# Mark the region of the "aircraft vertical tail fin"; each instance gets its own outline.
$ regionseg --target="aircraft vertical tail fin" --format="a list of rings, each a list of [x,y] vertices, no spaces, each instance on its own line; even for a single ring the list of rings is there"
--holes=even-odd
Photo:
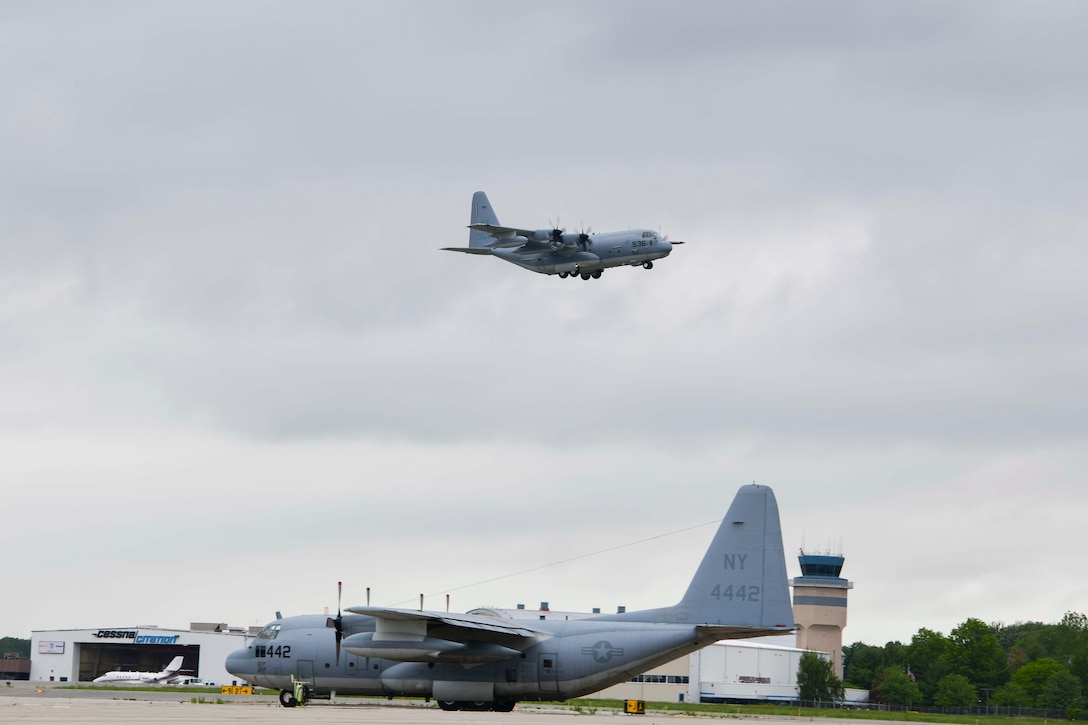
[[[614,616],[635,621],[689,623],[721,635],[721,638],[758,636],[792,631],[794,627],[777,502],[770,487],[751,484],[740,488],[681,601],[675,606]]]
[[[164,670],[165,673],[170,674],[178,673],[182,667],[184,656],[175,656]]]
[[[485,192],[478,191],[473,195],[472,202],[470,224],[487,224],[499,227],[499,223]],[[483,247],[493,239],[490,234],[480,230],[470,229],[469,242],[469,247]]]

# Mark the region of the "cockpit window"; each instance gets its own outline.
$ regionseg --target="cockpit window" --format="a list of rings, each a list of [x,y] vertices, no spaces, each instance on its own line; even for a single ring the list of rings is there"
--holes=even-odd
[[[274,623],[265,627],[257,636],[257,640],[273,640],[277,637],[281,627],[281,623]]]

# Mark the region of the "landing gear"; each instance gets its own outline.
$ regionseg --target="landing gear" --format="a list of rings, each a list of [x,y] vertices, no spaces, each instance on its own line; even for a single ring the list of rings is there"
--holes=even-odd
[[[291,676],[292,686],[292,690],[282,690],[279,695],[280,704],[285,707],[295,707],[301,705],[305,705],[313,696],[313,691],[305,680],[298,680],[293,675]]]
[[[602,270],[598,269],[592,272],[592,276],[595,280],[600,278],[602,274]]]
[[[593,276],[589,273],[582,273],[581,275],[581,279],[584,280],[588,280]]]
[[[558,275],[561,278],[567,278],[568,276],[568,272],[559,272]]]
[[[650,270],[653,269],[653,262],[651,261],[647,261],[642,265],[646,270]]]
[[[492,710],[498,712],[509,712],[513,710],[516,704],[515,700],[497,700],[492,702],[486,701],[452,701],[438,700],[437,703],[440,709],[444,711],[456,711],[460,710],[473,711],[487,711]]]

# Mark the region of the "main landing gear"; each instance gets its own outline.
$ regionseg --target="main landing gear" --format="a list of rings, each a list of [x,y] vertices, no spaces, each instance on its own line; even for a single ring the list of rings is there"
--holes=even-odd
[[[589,280],[590,278],[599,279],[602,274],[602,270],[598,269],[591,272],[559,272],[558,275],[561,278],[567,278],[568,276],[573,279],[580,276],[584,280]]]
[[[513,710],[517,701],[509,700],[483,701],[450,701],[438,700],[437,703],[440,708],[445,711],[455,711],[459,710],[509,712]]]

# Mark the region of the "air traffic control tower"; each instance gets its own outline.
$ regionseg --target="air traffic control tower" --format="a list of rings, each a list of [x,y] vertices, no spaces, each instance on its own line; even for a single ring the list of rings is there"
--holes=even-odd
[[[793,610],[798,648],[830,653],[835,673],[841,679],[842,675],[843,643],[843,630],[847,623],[847,594],[854,584],[839,576],[845,559],[842,555],[820,554],[806,554],[802,548],[799,559],[802,576],[792,579],[793,593]]]

